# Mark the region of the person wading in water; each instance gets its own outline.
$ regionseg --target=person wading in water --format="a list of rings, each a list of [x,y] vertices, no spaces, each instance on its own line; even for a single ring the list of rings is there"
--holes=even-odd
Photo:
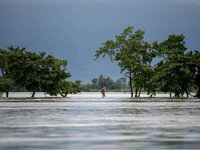
[[[106,87],[104,87],[101,89],[102,97],[102,98],[106,97],[105,92]]]

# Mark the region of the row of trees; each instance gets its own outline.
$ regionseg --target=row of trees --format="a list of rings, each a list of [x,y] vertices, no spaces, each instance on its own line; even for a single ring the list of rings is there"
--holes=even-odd
[[[80,92],[82,88],[80,86],[80,81],[75,81],[75,83],[65,80],[70,77],[71,77],[71,73],[66,73],[67,65],[67,61],[58,59],[51,55],[45,56],[47,54],[43,51],[38,54],[27,51],[26,52],[24,47],[20,49],[19,47],[15,48],[12,46],[7,48],[9,50],[4,50],[0,49],[0,66],[3,79],[3,82],[0,82],[0,92],[6,92],[7,97],[10,90],[13,86],[19,85],[29,91],[32,90],[33,92],[32,97],[34,97],[36,91],[42,91],[46,92],[51,95],[55,95],[59,94],[66,97],[68,93],[75,93]]]
[[[106,87],[108,91],[109,90],[128,90],[129,88],[129,86],[127,86],[126,81],[126,77],[122,77],[116,80],[116,82],[115,82],[109,77],[105,78],[102,74],[98,77],[100,78],[94,78],[91,80],[92,84],[89,84],[89,83],[85,85],[82,85],[83,89],[83,91],[84,91],[88,92],[97,90],[99,91],[104,87]]]
[[[137,98],[142,88],[149,92],[148,93],[152,95],[159,91],[174,93],[178,97],[185,93],[189,94],[188,89],[193,86],[197,88],[196,96],[200,98],[200,55],[199,51],[191,51],[186,53],[187,48],[185,47],[185,43],[183,34],[179,35],[172,34],[168,36],[168,39],[164,41],[159,43],[155,41],[151,44],[145,41],[144,42],[144,37],[145,31],[138,30],[133,33],[133,27],[128,27],[119,35],[115,36],[115,41],[111,40],[107,40],[99,50],[96,50],[95,58],[94,60],[98,59],[102,54],[104,59],[107,54],[111,61],[119,61],[118,65],[121,69],[121,73],[124,72],[124,75],[129,78],[130,87],[131,91],[131,97],[133,97],[133,86],[135,89],[135,96]],[[154,58],[161,58],[162,60],[155,65],[152,67],[151,63]]]

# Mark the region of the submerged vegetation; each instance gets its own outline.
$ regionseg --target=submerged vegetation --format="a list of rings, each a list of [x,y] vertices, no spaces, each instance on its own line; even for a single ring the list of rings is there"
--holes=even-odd
[[[60,60],[51,55],[45,56],[47,54],[44,51],[39,53],[26,51],[24,47],[20,49],[19,47],[15,48],[12,46],[5,50],[0,49],[0,67],[2,76],[0,78],[0,92],[6,92],[6,96],[8,97],[9,91],[33,91],[32,97],[34,97],[36,91],[42,91],[52,95],[57,95],[59,94],[65,98],[69,93],[77,93],[83,91],[98,91],[103,87],[107,87],[107,91],[131,91],[131,97],[133,97],[133,90],[135,90],[135,97],[139,97],[141,91],[147,91],[150,96],[154,95],[158,92],[169,92],[171,98],[171,93],[174,93],[176,97],[180,97],[185,93],[189,95],[191,91],[196,91],[196,97],[200,97],[200,52],[196,50],[190,51],[186,53],[187,47],[185,46],[184,35],[177,35],[173,34],[168,36],[168,39],[162,42],[155,41],[151,43],[144,41],[144,37],[145,31],[139,30],[139,29],[133,33],[133,27],[127,27],[121,34],[115,36],[115,41],[111,40],[107,40],[96,52],[94,61],[103,55],[103,59],[106,55],[110,58],[111,62],[116,61],[124,74],[124,77],[120,78],[115,82],[109,77],[106,78],[101,75],[97,78],[92,78],[92,84],[81,85],[81,81],[79,80],[73,82],[65,80],[71,77],[71,73],[66,73],[67,65],[67,60]],[[152,67],[152,60],[156,58],[160,58],[159,62]],[[127,76],[129,80],[127,86],[126,78]]]

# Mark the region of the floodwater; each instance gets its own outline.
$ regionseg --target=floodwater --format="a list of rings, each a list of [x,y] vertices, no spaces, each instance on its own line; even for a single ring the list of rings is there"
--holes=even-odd
[[[174,150],[182,149],[192,150],[200,149],[200,99],[191,98],[169,99],[169,95],[159,95],[153,98],[149,98],[143,93],[141,98],[130,98],[130,93],[107,93],[107,98],[101,98],[101,93],[82,93],[74,95],[69,95],[65,98],[48,96],[41,93],[37,93],[35,98],[29,98],[32,93],[10,93],[11,98],[0,97],[0,150],[57,150],[61,149],[78,150],[162,150],[167,149]]]

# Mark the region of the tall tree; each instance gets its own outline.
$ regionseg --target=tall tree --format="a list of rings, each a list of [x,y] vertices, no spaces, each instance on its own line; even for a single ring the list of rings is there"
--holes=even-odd
[[[18,45],[17,49],[12,46],[7,48],[11,51],[10,52],[8,56],[8,60],[7,62],[8,66],[6,70],[6,75],[12,79],[14,80],[15,84],[19,84],[22,86],[26,86],[24,87],[28,90],[33,90],[32,98],[33,96],[34,98],[35,92],[36,90],[40,89],[41,85],[41,80],[40,67],[38,63],[38,59],[40,60],[43,54],[39,55],[38,55],[35,53],[33,53],[25,51],[26,48],[24,47],[20,49]]]
[[[71,77],[71,75],[70,73],[66,73],[67,65],[67,60],[63,60],[57,59],[53,56],[52,55],[48,55],[42,59],[40,63],[41,67],[40,69],[41,75],[41,88],[49,94],[52,95],[56,95],[60,93],[60,89],[59,89],[61,81],[66,79],[67,78]]]
[[[115,88],[119,90],[120,89],[122,89],[123,85],[121,79],[117,79],[116,82]]]
[[[114,81],[109,77],[108,77],[104,80],[105,82],[105,87],[108,89],[112,90],[114,87]]]
[[[106,87],[106,83],[105,80],[106,80],[104,76],[101,74],[100,75],[98,79],[98,84],[100,88]]]
[[[0,67],[3,79],[2,83],[1,81],[0,84],[0,92],[4,92],[2,93],[6,92],[6,97],[8,97],[9,93],[10,90],[12,86],[11,79],[6,79],[5,71],[7,67],[7,56],[10,54],[5,50],[0,49]]]
[[[192,59],[191,59],[192,61],[190,66],[190,70],[194,72],[194,76],[193,74],[194,80],[194,85],[198,86],[197,87],[197,90],[196,97],[200,98],[200,52],[195,50],[193,55],[192,52],[190,52],[190,56],[192,54]]]
[[[76,94],[81,92],[83,88],[81,86],[81,82],[83,81],[79,80],[75,80],[75,82],[72,82],[72,87],[73,87],[71,92],[69,93],[73,93]]]
[[[154,42],[154,47],[157,51],[159,55],[160,56],[164,58],[163,61],[160,62],[156,68],[156,75],[152,78],[152,82],[157,83],[158,87],[160,87],[161,90],[165,92],[171,92],[175,93],[175,96],[178,96],[183,95],[184,92],[187,92],[188,88],[191,86],[192,78],[192,74],[193,74],[190,70],[188,63],[191,58],[187,55],[183,54],[187,48],[185,47],[185,43],[183,34],[179,35],[177,35],[173,34],[168,36],[168,39],[158,44],[156,40],[156,42]],[[171,98],[171,93],[170,96]]]
[[[98,87],[98,79],[97,78],[93,78],[91,81],[92,83],[91,88],[93,89],[97,89]]]
[[[138,70],[138,65],[144,65],[151,62],[152,58],[153,55],[149,53],[151,53],[150,44],[149,44],[142,39],[144,39],[143,34],[144,36],[145,32],[146,31],[138,30],[134,33],[133,32],[133,27],[128,27],[119,35],[115,36],[115,41],[111,40],[107,40],[106,43],[102,43],[103,47],[102,47],[98,50],[96,50],[95,58],[94,60],[98,59],[98,57],[102,54],[104,59],[107,54],[110,59],[113,63],[113,60],[118,61],[119,61],[118,66],[122,67],[121,68],[121,73],[125,71],[126,73],[124,74],[128,75],[130,82],[131,93],[131,97],[133,97],[133,95],[132,80],[137,73],[141,71]],[[145,61],[144,62],[144,63],[141,62]]]
[[[26,51],[24,50],[27,48],[22,48],[20,49],[19,47],[15,48],[12,46],[7,48],[10,50],[9,56],[8,54],[7,61],[6,76],[7,76],[14,80],[15,83],[25,87],[28,90],[33,90],[32,98],[33,96],[34,98],[36,90],[41,89],[42,89],[46,92],[51,95],[56,95],[60,93],[59,84],[61,81],[71,76],[70,74],[65,72],[66,71],[67,61],[54,58],[51,54],[45,57],[46,52],[41,52],[38,54]]]

